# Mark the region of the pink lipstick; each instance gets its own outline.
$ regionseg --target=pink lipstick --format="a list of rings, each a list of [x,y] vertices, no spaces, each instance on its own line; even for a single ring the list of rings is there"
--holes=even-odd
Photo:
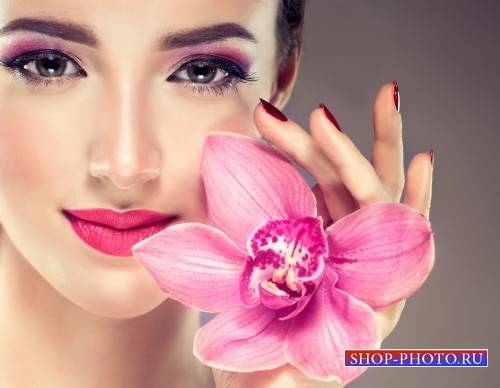
[[[73,230],[81,240],[93,248],[104,254],[115,256],[132,256],[131,247],[140,241],[163,230],[179,217],[176,215],[172,215],[146,210],[135,210],[124,212],[120,212],[109,209],[101,208],[93,209],[81,209],[75,210],[63,209],[63,213],[70,223]]]

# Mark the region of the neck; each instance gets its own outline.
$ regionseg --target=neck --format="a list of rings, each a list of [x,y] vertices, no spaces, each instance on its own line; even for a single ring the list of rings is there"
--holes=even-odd
[[[148,313],[131,319],[115,319],[94,315],[73,304],[59,293],[10,245],[4,233],[0,241],[0,349],[0,386],[30,387],[34,386],[69,387],[92,387],[103,386],[128,388],[180,386],[187,387],[208,387],[213,383],[210,369],[197,360],[191,352],[194,335],[199,326],[199,313],[169,299]]]

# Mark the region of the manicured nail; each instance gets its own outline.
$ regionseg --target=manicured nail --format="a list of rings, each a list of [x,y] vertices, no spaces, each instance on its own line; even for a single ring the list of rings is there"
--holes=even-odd
[[[333,125],[341,132],[343,132],[334,116],[333,115],[327,107],[322,103],[321,102],[318,106],[322,108],[326,116]]]
[[[429,152],[428,150],[428,154],[430,158],[431,164],[434,165],[434,150],[432,149],[431,148]]]
[[[398,112],[400,112],[400,104],[399,87],[398,82],[394,80],[393,83],[393,97],[395,106]]]
[[[260,99],[260,100],[267,113],[271,114],[274,117],[282,121],[287,121],[288,119],[280,110],[270,103],[265,100],[261,98]]]

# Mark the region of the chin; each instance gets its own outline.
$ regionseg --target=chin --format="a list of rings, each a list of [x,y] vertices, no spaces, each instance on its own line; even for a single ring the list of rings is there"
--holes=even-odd
[[[122,274],[110,273],[102,274],[89,281],[89,279],[81,279],[77,284],[73,284],[70,290],[60,290],[61,293],[74,304],[91,314],[105,318],[118,319],[128,319],[138,317],[152,311],[169,298],[157,285],[153,279],[145,269]]]

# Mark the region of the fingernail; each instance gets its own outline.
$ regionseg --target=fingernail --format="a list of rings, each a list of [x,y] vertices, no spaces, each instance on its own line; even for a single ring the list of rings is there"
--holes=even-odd
[[[400,104],[399,87],[398,82],[394,80],[393,83],[393,97],[395,106],[398,112],[400,112]]]
[[[432,166],[434,165],[434,150],[432,149],[431,148],[429,152],[428,150],[428,155],[429,155]]]
[[[318,106],[322,108],[326,116],[333,125],[341,132],[343,132],[340,126],[335,118],[328,108],[322,103],[321,102]]]
[[[288,119],[280,110],[270,103],[265,100],[261,98],[260,99],[260,100],[267,113],[271,114],[274,117],[282,121],[287,121]]]

